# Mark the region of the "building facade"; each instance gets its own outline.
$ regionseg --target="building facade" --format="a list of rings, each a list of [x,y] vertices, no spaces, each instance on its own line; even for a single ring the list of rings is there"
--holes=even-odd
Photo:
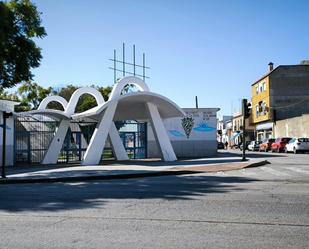
[[[259,140],[266,138],[279,136],[275,132],[275,126],[277,121],[283,120],[303,115],[309,113],[309,61],[304,61],[297,65],[281,65],[273,69],[273,63],[269,63],[268,68],[268,73],[252,84],[252,122],[255,126],[257,138]]]
[[[233,146],[238,145],[242,143],[242,136],[241,136],[243,129],[243,116],[242,112],[236,112],[238,113],[234,113],[232,120],[232,134],[233,134],[230,140],[231,140],[231,145]],[[249,141],[254,140],[255,136],[254,131],[255,133],[254,126],[251,125],[251,118],[247,118],[245,121],[246,135],[246,141]]]
[[[230,123],[232,119],[232,116],[228,116],[224,115],[219,119],[217,121],[217,141],[222,143],[229,142],[228,130],[231,129],[231,125]]]

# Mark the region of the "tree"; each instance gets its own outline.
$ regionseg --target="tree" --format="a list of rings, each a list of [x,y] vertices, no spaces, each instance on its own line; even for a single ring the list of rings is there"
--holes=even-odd
[[[26,83],[28,82],[24,83],[19,87],[17,91],[20,98],[21,104],[21,106],[28,106],[30,110],[31,109],[37,109],[42,100],[46,97],[51,94],[52,90],[52,87],[46,88],[44,88],[40,86],[36,83]]]
[[[0,86],[4,88],[12,87],[19,83],[31,81],[33,77],[30,70],[39,66],[42,58],[41,49],[37,47],[33,39],[36,38],[43,38],[46,34],[44,27],[41,26],[41,21],[40,14],[37,10],[36,6],[28,0],[13,0],[5,3],[0,1]]]

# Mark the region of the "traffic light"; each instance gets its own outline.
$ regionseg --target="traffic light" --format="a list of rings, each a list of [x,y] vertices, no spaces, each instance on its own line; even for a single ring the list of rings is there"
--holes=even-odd
[[[247,99],[243,99],[243,106],[244,116],[245,118],[249,118],[251,114],[252,107],[250,101],[249,103]]]

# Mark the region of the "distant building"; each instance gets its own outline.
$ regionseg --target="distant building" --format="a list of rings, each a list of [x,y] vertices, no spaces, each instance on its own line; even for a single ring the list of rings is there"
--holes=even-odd
[[[243,129],[243,116],[242,112],[238,112],[233,114],[232,123],[232,130],[233,134],[231,138],[231,144],[233,145],[237,145],[241,143],[242,143],[242,136],[241,136]],[[246,141],[249,141],[254,140],[255,136],[254,131],[254,126],[251,125],[251,121],[249,117],[245,120],[246,136]]]
[[[252,123],[255,125],[257,137],[258,141],[269,137],[276,137],[275,130],[275,125],[277,121],[283,120],[303,115],[309,113],[309,61],[303,61],[298,65],[281,65],[273,69],[273,63],[268,63],[268,73],[256,81],[252,85]]]
[[[228,129],[231,128],[231,124],[229,127],[228,124],[232,120],[232,116],[227,116],[225,115],[218,119],[217,124],[217,141],[225,143],[227,141],[229,141],[228,134]]]

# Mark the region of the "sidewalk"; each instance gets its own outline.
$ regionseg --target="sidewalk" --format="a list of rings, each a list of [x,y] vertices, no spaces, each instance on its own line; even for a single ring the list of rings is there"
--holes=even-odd
[[[7,179],[0,179],[0,184],[15,183],[29,183],[52,182],[68,182],[94,180],[101,180],[124,179],[143,177],[150,177],[168,175],[191,174],[206,172],[212,172],[234,170],[250,167],[259,166],[269,163],[265,160],[251,159],[249,161],[243,162],[239,158],[231,157],[217,157],[215,158],[189,159],[185,160],[179,160],[175,162],[164,162],[157,159],[134,160],[118,162],[112,161],[104,161],[102,165],[86,166],[81,166],[80,164],[50,165],[28,166],[21,166],[7,167]]]

